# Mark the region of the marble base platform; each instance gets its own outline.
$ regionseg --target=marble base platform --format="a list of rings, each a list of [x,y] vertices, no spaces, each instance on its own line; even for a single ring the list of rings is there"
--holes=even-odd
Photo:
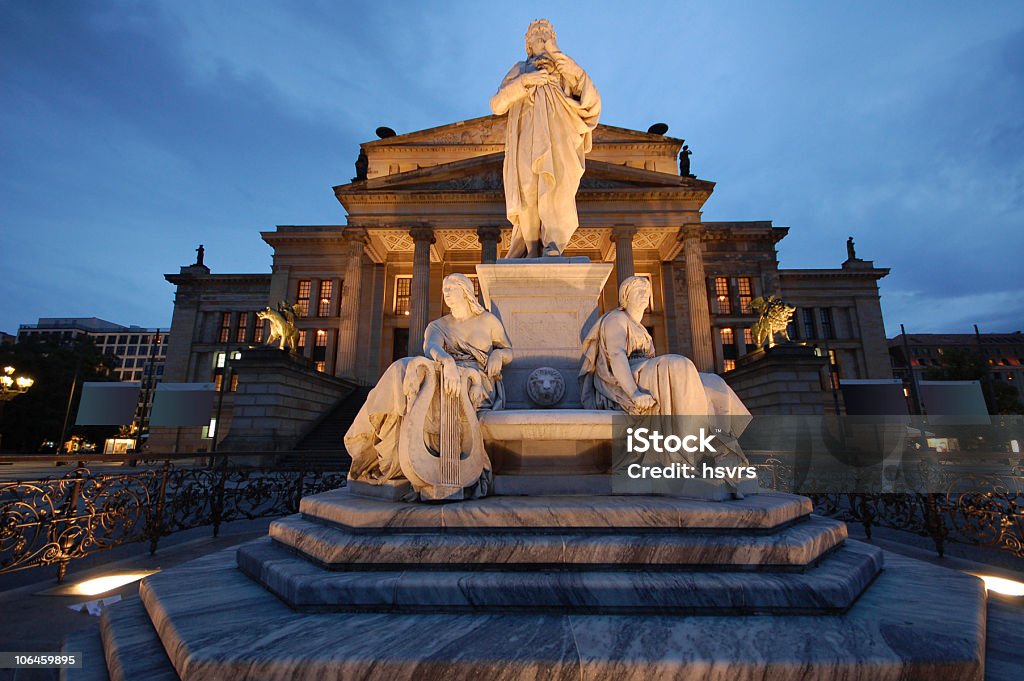
[[[808,498],[782,493],[769,493],[723,502],[667,497],[613,496],[492,497],[449,504],[413,504],[362,497],[344,488],[302,498],[299,511],[304,515],[353,530],[394,532],[432,530],[451,531],[534,530],[564,530],[610,529],[639,531],[675,528],[681,531],[724,530],[760,531],[769,532],[811,514],[812,506]]]
[[[540,679],[637,681],[651,679],[763,681],[831,680],[856,681],[903,681],[909,679],[982,681],[986,615],[985,593],[979,579],[898,556],[886,556],[886,569],[845,614],[825,616],[635,616],[627,615],[299,613],[236,568],[234,550],[219,552],[146,578],[139,589],[149,622],[111,621],[112,629],[134,626],[150,637],[150,654],[167,655],[178,678],[194,681],[229,679],[241,681],[320,681],[327,678],[434,681]],[[135,606],[129,601],[114,605],[110,614]]]
[[[384,571],[327,571],[266,538],[239,548],[237,558],[240,569],[294,609],[318,612],[422,612],[647,614],[794,614],[846,612],[883,567],[880,549],[856,542],[836,549],[819,565],[802,572],[645,571],[618,567],[597,571],[578,564],[573,571],[540,569],[513,571],[497,569],[427,570],[400,568]]]
[[[697,568],[724,570],[802,571],[847,539],[846,523],[814,516],[770,534],[714,533],[682,533],[671,527],[664,532],[633,533],[620,531],[580,533],[568,528],[561,532],[508,531],[481,533],[374,533],[357,532],[295,515],[271,522],[268,537],[281,546],[300,554],[307,560],[328,570],[402,570],[413,564],[417,570],[451,570],[493,565],[505,570],[604,570],[613,569],[676,570]]]

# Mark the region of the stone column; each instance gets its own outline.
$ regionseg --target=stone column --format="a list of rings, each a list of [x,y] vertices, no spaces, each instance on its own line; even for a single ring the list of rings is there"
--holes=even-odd
[[[492,264],[496,262],[498,245],[501,238],[501,230],[499,227],[492,226],[488,227],[478,227],[477,234],[481,244],[481,263],[486,264]]]
[[[701,240],[704,230],[702,224],[685,225],[677,237],[683,241],[692,343],[692,360],[699,372],[714,372],[714,357],[712,347],[710,316],[703,259]]]
[[[338,278],[332,278],[332,291],[331,302],[329,306],[329,316],[333,318],[341,316],[341,303],[343,280]]]
[[[361,298],[363,254],[368,238],[365,228],[347,228],[345,232],[348,240],[348,255],[341,292],[341,311],[338,326],[337,362],[335,374],[347,378],[354,378],[357,361],[357,351],[359,308]]]
[[[310,278],[310,293],[309,300],[307,304],[306,317],[309,318],[314,318],[318,316],[319,292],[320,279],[316,278]]]
[[[433,229],[429,226],[418,226],[410,229],[410,235],[414,241],[414,260],[413,277],[411,286],[409,343],[408,350],[409,356],[422,356],[425,327],[428,323],[429,309],[430,247],[435,241]]]
[[[612,228],[611,238],[615,244],[617,280],[620,285],[627,278],[635,275],[633,253],[633,238],[637,231],[635,227],[627,225],[617,225]]]
[[[260,343],[262,339],[260,338],[255,338],[256,312],[254,310],[247,313],[245,337],[247,343]]]
[[[234,346],[237,342],[237,329],[240,316],[240,311],[231,311],[230,316],[228,336],[228,344]]]

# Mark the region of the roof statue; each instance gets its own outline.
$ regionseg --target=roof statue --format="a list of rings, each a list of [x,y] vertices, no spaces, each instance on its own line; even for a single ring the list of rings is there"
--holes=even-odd
[[[527,59],[515,64],[504,78],[498,91],[489,102],[495,115],[507,114],[503,176],[507,217],[514,227],[507,258],[526,258],[561,255],[579,225],[575,198],[584,170],[585,155],[592,149],[592,132],[597,126],[601,108],[600,95],[587,73],[557,46],[555,30],[548,21],[541,19],[531,23],[526,34]]]

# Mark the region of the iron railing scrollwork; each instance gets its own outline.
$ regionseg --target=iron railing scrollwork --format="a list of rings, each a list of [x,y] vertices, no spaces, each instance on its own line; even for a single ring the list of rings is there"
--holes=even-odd
[[[55,564],[59,581],[64,579],[71,561],[130,542],[148,542],[150,553],[156,553],[161,537],[183,530],[209,525],[215,537],[224,522],[280,516],[298,512],[300,498],[345,485],[345,471],[297,470],[236,465],[232,455],[219,453],[204,465],[193,465],[194,458],[171,460],[123,472],[94,472],[83,465],[58,477],[0,482],[0,573]],[[806,494],[819,514],[862,525],[869,539],[874,527],[892,528],[930,537],[941,556],[948,541],[995,548],[1024,559],[1024,465],[1004,462],[966,469],[956,461],[910,455],[901,476],[882,492],[865,487],[848,473],[830,471],[811,473],[794,464],[795,459],[776,451],[750,455],[763,489]]]
[[[197,466],[189,463],[167,460],[158,465],[121,472],[95,472],[81,465],[63,475],[34,480],[0,481],[0,573],[56,564],[58,581],[64,580],[70,561],[127,543],[148,541],[150,553],[156,553],[161,537],[186,529],[211,526],[215,537],[224,522],[280,516],[297,512],[302,496],[344,486],[346,474],[342,471],[282,469],[233,465],[230,455],[218,455],[212,465]]]

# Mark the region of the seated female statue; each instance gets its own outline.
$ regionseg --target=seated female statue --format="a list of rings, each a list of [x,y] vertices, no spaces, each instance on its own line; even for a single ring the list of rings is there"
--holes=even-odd
[[[581,396],[584,408],[618,410],[637,416],[697,417],[687,419],[688,428],[705,427],[713,429],[719,442],[740,461],[746,461],[736,440],[750,422],[750,414],[733,390],[716,374],[700,374],[691,360],[679,355],[656,356],[652,338],[640,321],[651,300],[651,284],[646,278],[633,276],[624,280],[619,287],[619,307],[601,317],[588,334],[583,343],[583,358],[580,375],[582,381]]]
[[[438,403],[443,398],[454,399],[463,406],[459,418],[463,425],[465,448],[479,452],[484,458],[484,478],[490,471],[475,414],[476,409],[502,409],[504,398],[501,376],[503,368],[512,358],[511,344],[500,321],[477,301],[472,282],[463,274],[451,274],[445,278],[442,286],[444,299],[451,312],[427,325],[424,337],[424,357],[407,357],[394,362],[371,391],[343,440],[351,457],[350,479],[379,484],[389,480],[409,479],[418,490],[421,477],[411,468],[407,457],[400,456],[402,433],[410,434],[409,423],[403,422],[415,412],[420,419],[413,430],[421,429],[424,446],[435,452],[440,451],[441,427]],[[414,450],[420,444],[406,442],[405,451],[412,443]],[[477,493],[485,493],[486,485]]]

